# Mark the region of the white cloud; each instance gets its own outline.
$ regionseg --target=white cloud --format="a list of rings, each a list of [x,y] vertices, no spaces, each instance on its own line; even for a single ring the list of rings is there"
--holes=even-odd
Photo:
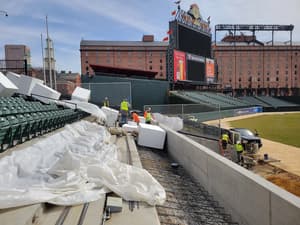
[[[105,3],[102,1],[96,0],[80,1],[82,0],[65,1],[53,0],[57,3],[81,12],[84,12],[91,15],[95,14],[99,16],[103,16],[111,19],[115,21],[128,26],[139,30],[143,32],[152,33],[156,33],[159,28],[151,23],[150,16],[151,11],[147,12],[141,11],[139,4],[135,4],[132,2],[130,2],[134,4],[126,4],[126,2],[117,0],[113,1],[106,1]]]

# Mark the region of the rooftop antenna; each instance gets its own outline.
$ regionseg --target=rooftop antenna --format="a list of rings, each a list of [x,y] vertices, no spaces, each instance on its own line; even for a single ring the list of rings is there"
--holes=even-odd
[[[46,14],[46,23],[47,39],[47,47],[48,63],[49,76],[50,82],[50,88],[52,88],[52,76],[51,65],[50,50],[50,45],[49,47],[50,43],[48,29],[48,18]]]
[[[44,82],[45,86],[47,84],[46,81],[45,65],[44,54],[43,43],[43,39],[42,34],[41,32],[41,42],[42,54],[43,66],[43,70]]]

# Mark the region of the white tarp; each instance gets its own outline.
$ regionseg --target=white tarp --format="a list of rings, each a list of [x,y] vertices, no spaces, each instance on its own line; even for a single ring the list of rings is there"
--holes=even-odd
[[[88,113],[89,113],[97,118],[97,122],[101,123],[103,124],[107,119],[107,118],[104,112],[96,105],[91,103],[79,101],[71,100],[73,101],[55,101],[56,104],[65,106],[73,109],[77,108]]]
[[[81,121],[76,123],[66,126],[64,130],[49,137],[31,146],[19,151],[14,151],[11,155],[3,157],[0,161],[0,203],[0,209],[14,207],[42,202],[48,202],[60,205],[74,205],[97,200],[103,197],[105,192],[112,191],[118,194],[126,200],[139,201],[144,201],[152,205],[159,204],[163,204],[166,197],[163,187],[145,170],[121,163],[117,159],[117,147],[109,142],[110,135],[105,128],[96,124],[85,121]]]
[[[158,122],[165,125],[166,126],[173,130],[178,131],[182,129],[183,129],[183,120],[181,118],[177,117],[170,117],[163,115],[159,113],[153,113],[154,119]]]

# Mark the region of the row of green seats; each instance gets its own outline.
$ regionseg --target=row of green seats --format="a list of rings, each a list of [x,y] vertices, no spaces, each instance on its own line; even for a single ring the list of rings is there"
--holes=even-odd
[[[30,140],[32,138],[62,127],[67,123],[71,123],[79,119],[78,113],[71,109],[63,109],[65,110],[60,110],[44,112],[38,112],[12,115],[4,117],[0,117],[0,137],[1,151],[9,147],[11,147],[26,140]]]

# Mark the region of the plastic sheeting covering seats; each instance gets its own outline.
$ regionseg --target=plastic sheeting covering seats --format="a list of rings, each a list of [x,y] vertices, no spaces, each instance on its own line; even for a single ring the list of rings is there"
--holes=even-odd
[[[112,191],[116,193],[126,200],[135,201],[144,201],[152,205],[161,204],[165,201],[166,195],[162,186],[145,170],[122,163],[117,160],[117,147],[109,142],[110,135],[105,128],[95,123],[91,123],[86,121],[81,121],[76,123],[66,126],[64,130],[53,135],[35,144],[20,151],[14,151],[11,155],[3,157],[0,162],[0,208],[8,208],[43,202],[47,202],[60,205],[74,205],[97,200],[105,196],[105,193]]]
[[[96,105],[91,103],[79,101],[73,100],[71,101],[55,101],[56,104],[61,105],[74,109],[77,107],[79,109],[85,112],[89,113],[97,118],[97,122],[103,124],[107,121],[107,118],[104,112]]]
[[[153,113],[154,119],[158,122],[165,125],[166,126],[173,130],[178,131],[182,129],[183,129],[183,120],[181,118],[177,117],[170,117],[163,115],[159,113]]]

